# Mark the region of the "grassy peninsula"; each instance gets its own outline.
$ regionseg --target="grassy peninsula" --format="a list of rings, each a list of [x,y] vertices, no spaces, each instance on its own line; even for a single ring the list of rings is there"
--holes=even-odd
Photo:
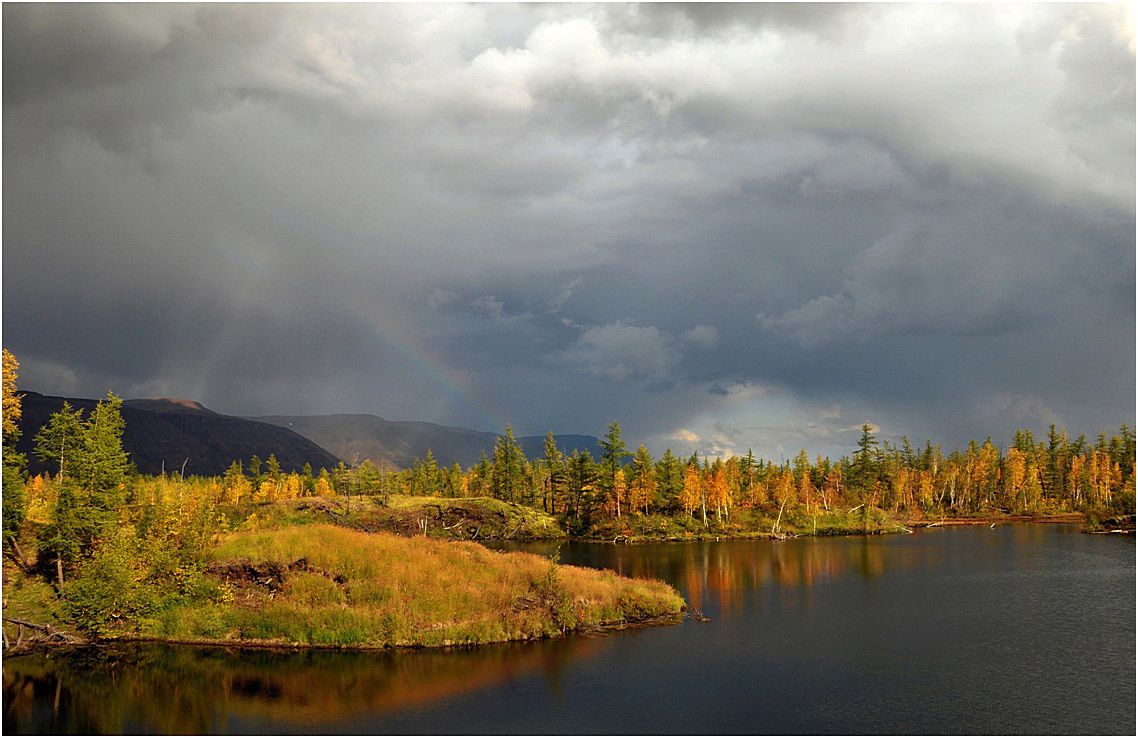
[[[493,552],[478,544],[364,533],[324,524],[230,534],[212,552],[207,574],[217,579],[222,595],[211,603],[187,601],[134,624],[135,628],[110,628],[107,633],[186,641],[291,645],[368,647],[465,645],[552,637],[574,630],[609,627],[680,615],[684,604],[675,590],[662,582],[631,580],[609,572],[562,565],[532,554]]]
[[[629,579],[610,572],[560,565],[549,559],[525,553],[498,553],[472,542],[454,542],[358,531],[322,522],[227,533],[205,552],[197,568],[182,571],[189,586],[178,587],[145,561],[138,543],[121,534],[106,542],[103,555],[89,560],[57,594],[47,579],[31,574],[13,574],[5,590],[5,617],[51,626],[55,631],[106,639],[151,639],[180,642],[254,645],[374,648],[467,645],[555,637],[568,632],[680,619],[685,603],[673,588],[659,581]]]
[[[680,617],[685,601],[668,584],[624,578],[610,572],[560,566],[553,560],[522,553],[495,553],[472,541],[444,541],[430,537],[446,530],[464,538],[551,537],[560,533],[552,516],[494,499],[442,502],[408,499],[396,505],[374,497],[319,495],[291,484],[270,456],[269,474],[254,487],[244,476],[224,480],[132,474],[122,442],[121,400],[110,394],[86,415],[65,405],[36,436],[36,453],[57,463],[58,475],[28,479],[22,474],[23,460],[12,448],[19,428],[6,426],[4,450],[4,636],[6,649],[32,642],[72,642],[90,638],[136,639],[252,645],[374,648],[467,645],[551,637],[574,631]],[[13,359],[5,353],[4,421],[20,417]]]

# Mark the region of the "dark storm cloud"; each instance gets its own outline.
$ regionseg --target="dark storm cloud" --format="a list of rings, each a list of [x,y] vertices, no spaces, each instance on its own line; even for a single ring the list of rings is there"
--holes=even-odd
[[[633,6],[7,5],[4,9],[4,341],[22,361],[24,387],[52,392],[190,395],[225,413],[358,411],[490,428],[510,420],[520,432],[600,432],[611,418],[621,419],[630,438],[687,451],[842,452],[869,418],[887,435],[960,441],[1053,422],[1092,432],[1134,420],[1134,45],[1129,11],[1120,6],[694,5]]]

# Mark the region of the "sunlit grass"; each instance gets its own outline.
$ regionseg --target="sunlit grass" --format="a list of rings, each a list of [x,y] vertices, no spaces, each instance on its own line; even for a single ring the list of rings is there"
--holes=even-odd
[[[172,608],[147,626],[148,635],[181,640],[230,640],[330,646],[426,646],[483,643],[554,636],[566,631],[680,614],[684,600],[663,582],[626,579],[613,573],[553,564],[550,560],[530,554],[493,552],[477,544],[362,533],[324,524],[265,531],[238,532],[223,539],[213,554],[217,562],[246,561],[257,564],[306,562],[287,573],[283,586],[274,591],[253,583],[237,584],[232,602]]]

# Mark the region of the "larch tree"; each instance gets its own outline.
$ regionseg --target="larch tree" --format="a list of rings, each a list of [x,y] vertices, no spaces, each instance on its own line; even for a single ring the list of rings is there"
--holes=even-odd
[[[695,509],[700,506],[704,499],[702,475],[697,464],[689,464],[685,466],[683,485],[680,495],[680,503],[689,517],[693,517]],[[704,508],[703,521],[706,525],[706,508]]]
[[[16,537],[26,515],[26,503],[24,485],[25,458],[16,451],[16,445],[21,435],[18,422],[22,415],[21,397],[17,393],[17,373],[19,365],[15,356],[5,347],[2,352],[2,476],[3,486],[2,515],[3,541],[10,544],[19,560],[23,560]]]

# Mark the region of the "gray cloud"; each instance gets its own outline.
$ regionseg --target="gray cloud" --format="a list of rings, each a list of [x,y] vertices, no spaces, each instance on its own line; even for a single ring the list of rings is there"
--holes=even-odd
[[[572,346],[549,357],[552,361],[596,376],[619,381],[642,379],[661,381],[667,380],[671,371],[680,359],[672,339],[654,326],[641,327],[618,321],[612,324],[587,328]]]
[[[1134,40],[1129,6],[789,5],[18,5],[4,6],[4,341],[23,361],[25,387],[57,392],[190,395],[221,411],[238,413],[358,411],[491,428],[510,421],[522,432],[597,432],[619,417],[630,438],[724,450],[843,452],[867,418],[885,433],[958,443],[970,436],[1006,436],[1015,425],[1055,422],[1091,432],[1134,420]]]

